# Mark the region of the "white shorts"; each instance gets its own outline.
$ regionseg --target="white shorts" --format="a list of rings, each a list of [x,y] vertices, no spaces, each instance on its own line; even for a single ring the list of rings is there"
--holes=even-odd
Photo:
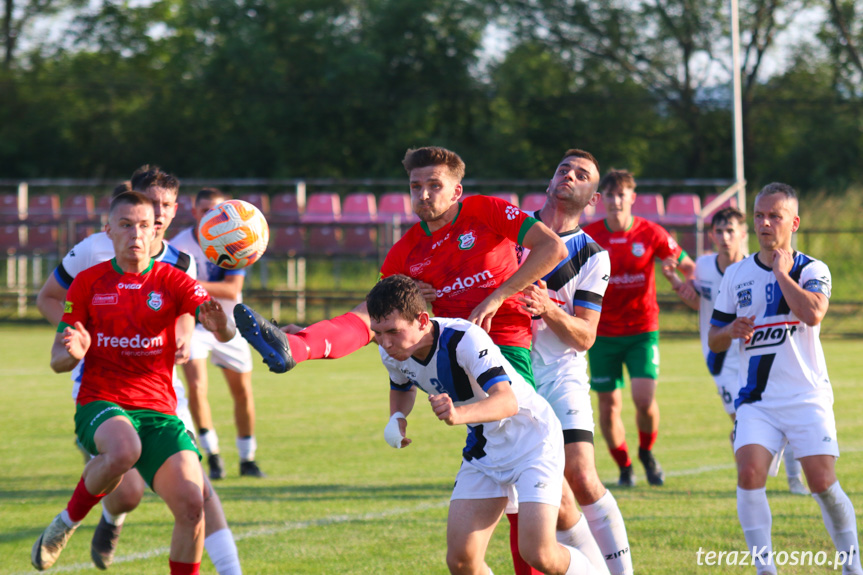
[[[758,402],[741,405],[737,412],[734,435],[734,452],[743,446],[754,444],[763,446],[775,455],[781,452],[787,442],[794,451],[796,459],[816,455],[831,455],[839,458],[839,452],[835,419],[832,408],[833,400],[832,395],[815,394],[779,409],[766,408]]]
[[[537,502],[559,507],[561,503],[564,462],[562,438],[556,442],[550,442],[545,444],[541,454],[526,460],[516,468],[506,473],[494,473],[476,466],[471,462],[464,460],[457,475],[451,499],[488,499],[508,497],[507,513],[513,513],[517,511],[518,502]]]
[[[560,422],[563,430],[582,430],[593,433],[595,428],[591,402],[589,378],[585,370],[560,368],[566,363],[546,365],[534,358],[533,365],[534,376],[537,392],[548,401]]]
[[[739,385],[738,374],[736,370],[731,370],[723,369],[723,372],[717,376],[712,376],[717,389],[717,392],[722,402],[725,412],[730,415],[735,414],[735,408],[734,404],[739,390]]]
[[[215,335],[208,331],[200,325],[196,325],[191,340],[190,359],[206,359],[211,352],[211,362],[215,365],[237,373],[247,373],[252,371],[253,367],[250,346],[238,331],[233,339],[227,342],[221,342],[216,339]]]

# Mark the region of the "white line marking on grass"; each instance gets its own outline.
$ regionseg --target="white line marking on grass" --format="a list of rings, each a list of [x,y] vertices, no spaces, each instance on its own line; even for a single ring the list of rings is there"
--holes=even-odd
[[[397,508],[383,512],[369,513],[354,515],[336,515],[319,519],[303,521],[287,522],[272,527],[253,529],[240,533],[234,533],[234,541],[270,536],[291,531],[342,523],[346,523],[358,521],[372,521],[400,515],[444,507],[449,504],[449,499],[442,501],[425,503],[409,508]],[[170,551],[169,547],[160,547],[148,551],[119,556],[115,557],[114,564],[126,563],[154,558],[161,556],[167,556]],[[90,562],[59,566],[50,570],[55,573],[66,572],[91,571],[95,566]],[[12,575],[31,575],[32,571],[12,573]]]

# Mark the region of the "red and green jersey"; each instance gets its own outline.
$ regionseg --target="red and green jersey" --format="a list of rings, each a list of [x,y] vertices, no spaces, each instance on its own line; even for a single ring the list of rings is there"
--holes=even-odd
[[[83,405],[97,400],[110,401],[129,409],[148,409],[174,415],[177,402],[171,381],[176,349],[175,324],[177,317],[185,313],[194,314],[200,304],[209,299],[207,292],[184,272],[166,263],[152,261],[149,267],[140,274],[124,273],[113,259],[84,270],[77,275],[68,290],[65,310],[58,332],[80,320],[91,336],[91,343],[87,352],[77,404]]]
[[[639,217],[633,217],[632,223],[627,229],[617,232],[611,231],[604,220],[591,223],[583,230],[609,253],[611,264],[611,275],[603,302],[602,313],[596,335],[607,337],[635,335],[658,330],[659,307],[656,298],[654,258],[665,259],[670,256],[681,259],[686,255],[675,240],[662,226]]]
[[[416,223],[389,251],[381,269],[381,277],[402,274],[435,286],[437,299],[432,304],[434,314],[441,317],[466,319],[477,305],[514,274],[518,267],[514,243],[521,245],[525,235],[536,220],[505,201],[487,196],[472,196],[462,201],[454,221],[432,233],[425,222]],[[515,295],[505,301],[493,318],[490,336],[497,345],[502,345],[529,348],[531,340],[531,317],[521,310]]]

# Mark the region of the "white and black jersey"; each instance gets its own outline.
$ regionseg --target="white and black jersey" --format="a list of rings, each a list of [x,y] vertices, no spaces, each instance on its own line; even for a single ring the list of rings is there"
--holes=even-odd
[[[478,467],[491,471],[512,470],[527,455],[540,448],[554,426],[549,424],[555,417],[549,405],[518,373],[503,356],[486,332],[478,326],[461,319],[433,318],[434,342],[429,356],[422,361],[412,357],[402,362],[389,356],[383,348],[379,348],[382,360],[389,373],[392,390],[407,391],[414,385],[429,394],[449,394],[455,406],[473,403],[487,397],[487,391],[497,383],[508,382],[517,398],[519,410],[516,415],[499,421],[467,425],[467,440],[463,452],[463,458]],[[558,426],[555,434],[561,434]]]
[[[729,267],[726,271],[714,304],[711,325],[724,327],[739,317],[755,317],[755,332],[748,341],[739,340],[731,343],[737,346],[741,355],[739,380],[740,386],[735,406],[758,402],[765,407],[786,405],[795,401],[795,397],[815,391],[824,391],[832,396],[825,360],[819,337],[821,325],[807,326],[790,310],[771,267],[759,261],[755,254]],[[827,264],[795,251],[793,266],[790,275],[804,290],[823,294],[829,298],[831,294],[831,276]]]
[[[716,353],[710,350],[708,344],[708,334],[714,307],[714,300],[718,294],[724,273],[719,269],[718,260],[718,254],[710,254],[699,257],[696,261],[693,277],[694,290],[698,293],[700,302],[699,317],[699,327],[703,353],[709,372],[715,377],[721,376],[724,372],[733,371],[736,375],[739,362],[739,348],[734,344],[728,351]]]

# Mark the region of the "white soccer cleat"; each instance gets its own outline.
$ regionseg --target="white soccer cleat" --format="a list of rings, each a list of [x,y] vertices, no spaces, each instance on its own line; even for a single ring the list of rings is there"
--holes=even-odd
[[[798,475],[794,476],[789,476],[787,477],[789,488],[790,493],[798,495],[809,495],[810,491],[802,479],[802,475]]]
[[[54,565],[71,536],[77,528],[77,525],[73,527],[68,527],[59,514],[58,514],[45,530],[33,546],[31,556],[31,563],[38,570],[42,571],[47,569]]]

